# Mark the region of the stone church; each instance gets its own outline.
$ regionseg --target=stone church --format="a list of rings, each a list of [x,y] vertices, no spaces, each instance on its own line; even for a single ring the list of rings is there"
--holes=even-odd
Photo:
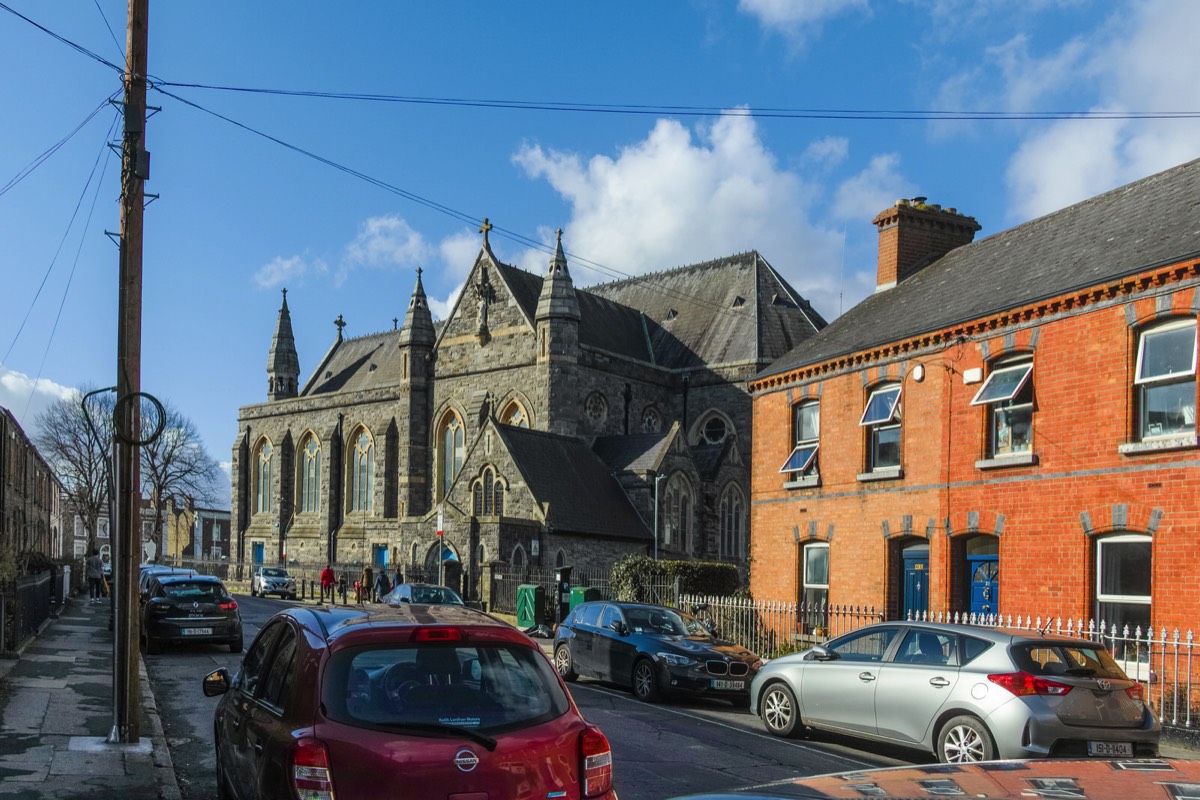
[[[285,291],[268,357],[267,402],[241,407],[233,460],[232,508],[236,559],[264,563],[409,565],[436,570],[439,559],[457,561],[469,595],[483,563],[604,569],[628,554],[731,562],[748,570],[750,402],[746,380],[827,324],[756,251],[583,289],[574,287],[560,235],[546,273],[540,276],[500,262],[490,248],[485,220],[482,245],[464,289],[447,320],[434,324],[419,271],[402,327],[348,339],[338,316],[336,340],[303,383]]]

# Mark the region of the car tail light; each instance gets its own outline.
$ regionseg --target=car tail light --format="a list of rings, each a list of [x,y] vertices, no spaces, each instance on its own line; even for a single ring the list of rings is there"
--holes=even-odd
[[[411,641],[420,642],[429,642],[460,641],[465,638],[462,630],[458,628],[438,626],[440,627],[416,628]]]
[[[219,606],[222,610],[232,610],[238,608],[236,601],[230,600],[229,601],[220,603]]]
[[[610,791],[612,787],[612,762],[610,746],[607,739],[598,728],[589,725],[581,734],[582,784],[582,793],[584,797],[595,797]]]
[[[292,754],[292,770],[294,787],[299,800],[335,800],[327,749],[323,742],[308,737],[298,741]]]
[[[1041,677],[1035,676],[1023,671],[1012,673],[987,675],[989,680],[1017,696],[1035,695],[1061,696],[1065,695],[1071,690],[1071,686],[1051,681]]]
[[[1136,682],[1125,690],[1125,693],[1132,699],[1139,701],[1144,702],[1145,698],[1142,684]]]

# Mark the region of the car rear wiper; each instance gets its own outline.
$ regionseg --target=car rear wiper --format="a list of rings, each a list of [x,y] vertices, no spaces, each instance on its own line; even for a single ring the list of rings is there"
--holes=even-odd
[[[390,722],[379,722],[378,724],[389,729],[421,734],[459,736],[470,739],[482,745],[490,752],[494,751],[498,742],[493,738],[473,729],[457,726],[434,723]]]
[[[1073,676],[1090,677],[1096,675],[1096,669],[1085,667],[1075,667],[1065,670],[1065,674]]]

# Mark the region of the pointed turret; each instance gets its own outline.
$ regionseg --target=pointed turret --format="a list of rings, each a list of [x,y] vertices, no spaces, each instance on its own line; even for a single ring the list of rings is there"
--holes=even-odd
[[[568,319],[578,321],[580,317],[579,305],[568,268],[561,240],[563,230],[559,229],[554,254],[551,258],[548,271],[544,279],[535,315],[538,320],[549,319]]]
[[[421,278],[422,270],[418,267],[416,285],[410,299],[403,326],[400,332],[400,346],[417,345],[432,346],[435,340],[435,330],[426,294],[424,290]]]
[[[287,292],[286,288],[282,290],[283,300],[278,317],[277,325],[268,357],[267,369],[268,375],[268,400],[278,400],[296,397],[298,392],[299,364],[286,296]]]

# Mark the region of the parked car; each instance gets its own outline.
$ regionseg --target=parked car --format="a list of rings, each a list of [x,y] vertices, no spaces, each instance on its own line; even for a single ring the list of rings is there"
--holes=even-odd
[[[157,654],[166,643],[203,642],[227,645],[231,653],[240,653],[243,649],[243,629],[238,606],[220,579],[210,576],[174,574],[158,574],[151,579],[142,608],[142,636],[148,654]]]
[[[737,704],[746,704],[751,680],[763,662],[755,653],[718,637],[699,619],[667,607],[647,604],[595,601],[577,605],[557,628],[554,639],[554,663],[561,677],[570,682],[582,675],[630,687],[637,698],[654,703],[664,694],[699,694],[729,698]]]
[[[464,605],[462,598],[452,589],[445,586],[420,583],[402,583],[396,585],[392,591],[380,598],[381,602],[388,603],[441,604]]]
[[[296,581],[284,568],[258,566],[253,569],[251,584],[251,596],[265,596],[269,594],[276,594],[285,599],[296,599]]]
[[[384,787],[396,787],[405,797],[549,797],[614,799],[610,745],[598,727],[587,723],[536,643],[512,627],[481,612],[455,605],[397,605],[364,610],[354,607],[289,607],[270,618],[251,645],[235,678],[223,667],[204,678],[203,689],[207,696],[223,695],[213,715],[218,797],[222,798],[336,797],[340,800],[376,800]]]
[[[751,707],[771,734],[793,737],[809,726],[933,751],[942,762],[967,762],[1006,758],[1085,756],[1124,757],[1157,755],[1161,724],[1144,700],[1142,685],[1127,676],[1101,643],[1028,631],[926,623],[881,623],[870,625],[802,652],[773,660],[758,672],[751,686]]]
[[[150,587],[151,578],[161,575],[172,575],[195,576],[199,574],[193,569],[157,564],[142,564],[139,568],[139,595],[144,602]]]
[[[904,766],[781,780],[730,791],[689,795],[674,800],[772,800],[804,798],[911,798],[947,796],[988,798],[992,800],[1028,800],[1032,798],[1087,798],[1091,800],[1128,800],[1132,798],[1182,798],[1195,796],[1195,787],[1200,785],[1200,761],[1176,759],[1086,760],[1007,761],[949,766]]]

